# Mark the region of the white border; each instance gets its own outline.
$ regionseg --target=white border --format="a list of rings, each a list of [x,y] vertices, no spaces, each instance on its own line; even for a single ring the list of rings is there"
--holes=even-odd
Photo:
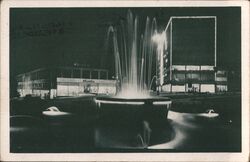
[[[0,120],[1,128],[1,161],[32,161],[36,160],[41,161],[242,161],[240,162],[248,161],[249,151],[249,2],[247,1],[179,1],[107,1],[82,1],[67,1],[63,0],[45,1],[19,1],[10,0],[1,2],[1,81],[1,116]],[[242,75],[242,142],[242,153],[112,153],[91,153],[43,154],[21,154],[9,153],[9,97],[9,39],[9,14],[8,12],[10,7],[55,7],[60,7],[143,7],[184,7],[198,6],[201,7],[232,6],[242,6],[242,31]]]

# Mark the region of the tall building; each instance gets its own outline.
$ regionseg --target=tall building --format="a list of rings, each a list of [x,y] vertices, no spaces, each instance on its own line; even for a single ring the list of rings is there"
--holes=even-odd
[[[217,20],[215,16],[179,16],[177,17],[171,17],[164,32],[166,38],[166,42],[164,45],[164,49],[158,58],[157,62],[157,84],[159,91],[172,92],[210,92],[212,93],[220,91],[227,91],[227,72],[216,69],[217,65],[216,59],[217,53],[216,47],[217,45],[217,35],[216,31],[217,25]]]
[[[86,93],[107,94],[116,94],[116,80],[108,80],[108,70],[102,69],[97,69],[77,67],[54,67],[52,68],[43,68],[34,70],[26,73],[20,74],[17,76],[17,80],[18,84],[17,90],[21,97],[28,95],[39,96],[43,98],[53,98],[59,96],[78,96],[82,95]]]

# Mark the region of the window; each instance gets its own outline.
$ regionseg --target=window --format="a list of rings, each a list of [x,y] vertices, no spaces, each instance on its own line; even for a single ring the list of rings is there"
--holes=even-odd
[[[100,74],[100,79],[107,79],[107,72],[105,71],[101,71]]]
[[[201,73],[201,80],[204,81],[213,81],[214,80],[214,76],[213,73]]]
[[[73,72],[73,78],[80,78],[81,77],[80,74],[80,69],[74,69]]]
[[[70,69],[62,69],[62,77],[67,78],[71,78],[72,70]]]
[[[90,71],[84,70],[82,72],[82,78],[84,78],[89,79],[90,77]]]
[[[91,79],[98,79],[98,71],[92,71],[91,74]]]
[[[175,73],[177,74],[173,74],[173,77],[175,81],[185,81],[185,74],[179,73]]]
[[[200,74],[198,73],[187,73],[186,75],[186,79],[189,80],[199,80],[200,78]]]

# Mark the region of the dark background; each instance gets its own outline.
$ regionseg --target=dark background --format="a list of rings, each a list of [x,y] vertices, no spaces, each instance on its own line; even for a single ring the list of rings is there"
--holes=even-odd
[[[107,30],[110,25],[118,26],[120,21],[126,19],[128,9],[135,15],[139,16],[139,27],[140,33],[144,32],[146,16],[150,16],[151,20],[155,17],[157,20],[158,30],[161,31],[165,28],[170,16],[217,16],[217,67],[227,70],[240,71],[241,63],[241,12],[240,7],[172,7],[160,8],[148,7],[148,8],[10,8],[10,76],[12,81],[17,74],[29,71],[36,68],[61,65],[66,66],[72,66],[75,62],[83,66],[97,68],[112,68],[113,60],[113,53],[105,51],[105,42],[107,35]],[[183,24],[183,30],[189,25]]]
[[[210,18],[197,18],[193,19],[172,19],[172,53],[173,65],[214,65],[215,63],[215,26],[215,20]]]

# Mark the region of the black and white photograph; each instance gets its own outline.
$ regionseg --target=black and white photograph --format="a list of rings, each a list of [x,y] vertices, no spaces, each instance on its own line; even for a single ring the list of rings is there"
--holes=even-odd
[[[8,111],[8,142],[9,148],[4,148],[12,154],[68,153],[72,154],[87,153],[145,153],[149,154],[162,153],[166,156],[171,153],[242,153],[245,145],[243,135],[244,128],[243,117],[246,107],[243,103],[243,82],[246,75],[242,67],[243,46],[246,42],[242,41],[243,26],[242,22],[243,14],[241,5],[217,6],[192,6],[144,5],[126,6],[122,5],[114,6],[103,6],[55,6],[35,7],[25,6],[9,8],[8,39],[9,46],[7,53],[9,64],[7,68],[8,74],[8,107],[3,110]]]

